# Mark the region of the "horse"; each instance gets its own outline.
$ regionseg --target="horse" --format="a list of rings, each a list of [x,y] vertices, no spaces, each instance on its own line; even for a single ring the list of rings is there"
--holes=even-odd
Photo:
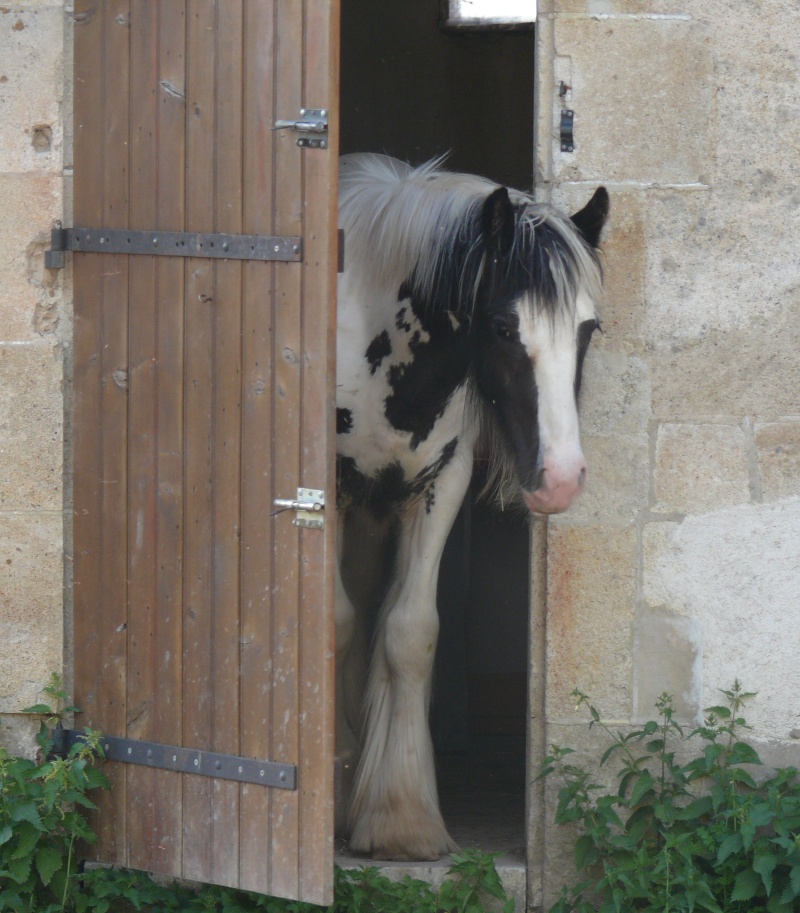
[[[502,501],[543,515],[564,511],[585,486],[586,466],[580,443],[577,404],[584,358],[593,332],[600,326],[595,308],[603,285],[598,245],[609,208],[608,193],[601,186],[582,210],[569,218],[521,193],[476,176],[445,171],[439,159],[416,168],[384,155],[354,154],[340,159],[339,223],[345,235],[345,265],[338,282],[337,403],[337,530],[340,554],[347,514],[357,510],[393,524],[394,557],[391,578],[378,613],[359,722],[346,687],[345,663],[357,639],[357,614],[336,570],[337,755],[349,751],[357,762],[346,822],[350,851],[382,859],[432,860],[456,850],[440,813],[428,713],[438,623],[435,590],[442,551],[471,479],[475,449],[490,455],[492,489]]]

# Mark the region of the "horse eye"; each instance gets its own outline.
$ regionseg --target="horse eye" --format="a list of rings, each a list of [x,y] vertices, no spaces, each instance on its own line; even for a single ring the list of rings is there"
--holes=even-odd
[[[501,337],[506,338],[510,337],[510,332],[507,323],[501,318],[493,318],[493,329],[496,334]]]

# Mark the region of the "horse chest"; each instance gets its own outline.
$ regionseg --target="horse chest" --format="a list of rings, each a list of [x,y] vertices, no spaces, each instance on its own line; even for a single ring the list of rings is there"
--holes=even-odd
[[[349,500],[379,506],[377,501],[391,506],[426,493],[451,460],[460,441],[465,446],[472,436],[466,420],[466,398],[465,381],[469,363],[456,345],[444,345],[420,325],[408,302],[384,301],[383,307],[340,309],[337,382],[337,446],[340,492]],[[340,304],[347,301],[340,291]]]

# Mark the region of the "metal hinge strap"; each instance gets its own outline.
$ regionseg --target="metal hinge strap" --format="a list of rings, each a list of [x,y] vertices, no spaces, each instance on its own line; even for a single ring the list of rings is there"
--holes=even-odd
[[[222,259],[297,262],[302,259],[302,239],[298,237],[186,232],[177,232],[73,227],[64,229],[59,226],[51,231],[51,250],[45,252],[45,266],[49,269],[62,269],[65,264],[65,251],[79,252]]]
[[[252,759],[226,754],[121,737],[103,736],[100,741],[107,760],[221,779],[262,785],[280,789],[295,790],[297,785],[296,765]],[[73,745],[84,738],[82,730],[71,730],[58,727],[53,734],[54,754],[65,756]]]

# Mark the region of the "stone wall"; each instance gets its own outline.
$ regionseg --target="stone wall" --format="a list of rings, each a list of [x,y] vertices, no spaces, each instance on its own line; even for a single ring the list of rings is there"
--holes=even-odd
[[[665,690],[674,695],[682,719],[694,723],[737,677],[756,695],[746,714],[766,755],[800,764],[800,497],[800,163],[800,101],[797,90],[800,7],[775,0],[547,0],[540,2],[538,116],[539,193],[561,207],[576,210],[601,182],[611,191],[612,213],[605,246],[607,289],[602,309],[603,334],[595,336],[584,377],[583,424],[590,485],[577,507],[548,523],[546,743],[576,744],[595,758],[600,732],[587,733],[570,693],[575,686],[588,693],[606,718],[622,724],[653,718],[655,698]],[[556,828],[546,827],[545,896],[561,884],[567,850]],[[575,152],[562,154],[556,135],[561,105],[575,110]],[[530,900],[541,902],[535,873]]]
[[[32,724],[18,715],[21,710],[41,698],[40,690],[52,671],[62,670],[64,618],[64,418],[64,366],[70,332],[63,274],[44,270],[43,257],[53,221],[64,218],[65,183],[66,61],[64,0],[33,0],[0,5],[0,722],[0,742],[25,753],[31,750]]]

